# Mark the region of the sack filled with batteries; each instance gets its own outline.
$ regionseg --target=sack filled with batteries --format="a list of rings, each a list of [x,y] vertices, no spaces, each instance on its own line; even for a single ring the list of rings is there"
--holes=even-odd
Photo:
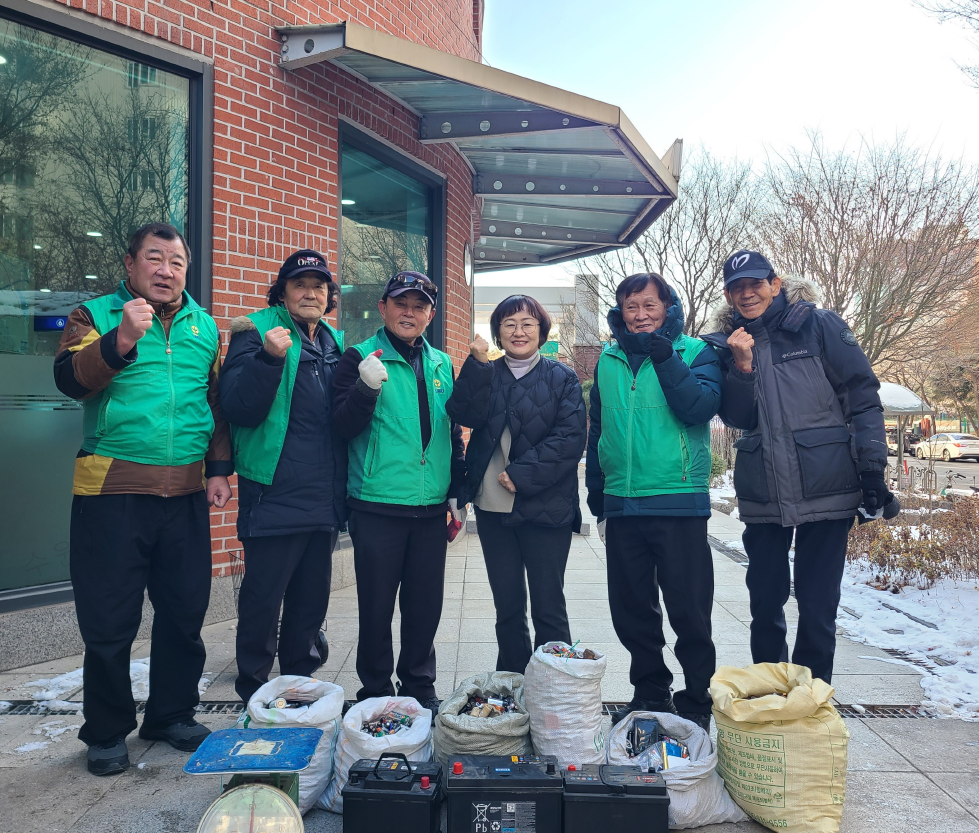
[[[364,700],[352,706],[344,717],[334,756],[333,778],[317,802],[317,807],[338,813],[343,811],[342,791],[347,782],[351,766],[361,759],[377,760],[383,753],[403,753],[409,761],[427,762],[432,759],[431,711],[422,707],[413,697],[378,697]]]
[[[670,798],[669,825],[672,830],[746,820],[747,816],[730,797],[717,770],[717,752],[707,732],[693,722],[668,713],[634,712],[612,728],[606,747],[608,764],[639,765],[645,769],[660,772],[666,784]]]
[[[448,767],[450,757],[461,755],[482,755],[505,756],[531,754],[530,719],[524,700],[524,676],[516,673],[497,671],[478,674],[467,679],[443,702],[435,719],[433,738],[436,759]]]
[[[243,726],[254,728],[320,728],[323,733],[308,767],[299,773],[299,809],[304,814],[310,809],[330,782],[333,774],[333,747],[340,728],[340,721],[344,700],[344,690],[335,684],[297,675],[283,675],[271,680],[259,688],[249,700]]]

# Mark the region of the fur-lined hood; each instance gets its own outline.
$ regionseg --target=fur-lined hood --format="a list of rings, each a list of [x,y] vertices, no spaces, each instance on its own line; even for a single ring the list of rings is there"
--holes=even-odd
[[[231,320],[229,329],[232,336],[245,331],[252,330],[257,330],[257,326],[253,320],[247,316],[238,316]]]
[[[801,301],[816,304],[820,304],[820,295],[816,283],[810,279],[787,276],[782,276],[782,293],[789,305]],[[715,310],[705,329],[706,334],[720,332],[727,336],[736,329],[734,320],[736,312],[734,308],[725,303]]]

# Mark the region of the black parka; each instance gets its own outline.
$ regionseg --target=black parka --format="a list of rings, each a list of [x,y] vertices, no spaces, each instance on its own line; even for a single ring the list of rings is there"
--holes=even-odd
[[[483,364],[470,356],[463,365],[446,406],[447,413],[455,422],[472,429],[466,455],[467,463],[466,501],[471,502],[478,492],[488,465],[507,425],[511,433],[510,462],[505,470],[516,488],[513,509],[502,522],[506,525],[532,523],[550,527],[580,524],[578,489],[578,466],[585,446],[586,412],[580,383],[572,370],[559,362],[543,358],[520,380],[515,378],[503,358]]]

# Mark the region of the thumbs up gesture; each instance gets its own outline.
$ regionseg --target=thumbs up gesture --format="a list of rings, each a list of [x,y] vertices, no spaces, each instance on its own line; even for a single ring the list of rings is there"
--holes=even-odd
[[[362,360],[358,367],[360,378],[368,387],[375,391],[379,391],[382,385],[388,378],[388,373],[380,357],[383,353],[383,350],[377,350]]]

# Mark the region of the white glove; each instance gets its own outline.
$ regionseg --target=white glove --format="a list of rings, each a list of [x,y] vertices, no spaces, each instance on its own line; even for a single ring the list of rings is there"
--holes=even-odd
[[[382,383],[388,380],[388,373],[385,367],[376,354],[373,353],[362,360],[358,367],[360,377],[364,384],[374,390],[380,390]]]
[[[607,519],[602,519],[597,526],[598,533],[601,541],[604,545],[606,542],[606,529]]]
[[[448,501],[451,515],[454,520],[465,525],[468,512],[466,506],[462,506],[461,510],[458,506],[458,498],[450,498]]]

